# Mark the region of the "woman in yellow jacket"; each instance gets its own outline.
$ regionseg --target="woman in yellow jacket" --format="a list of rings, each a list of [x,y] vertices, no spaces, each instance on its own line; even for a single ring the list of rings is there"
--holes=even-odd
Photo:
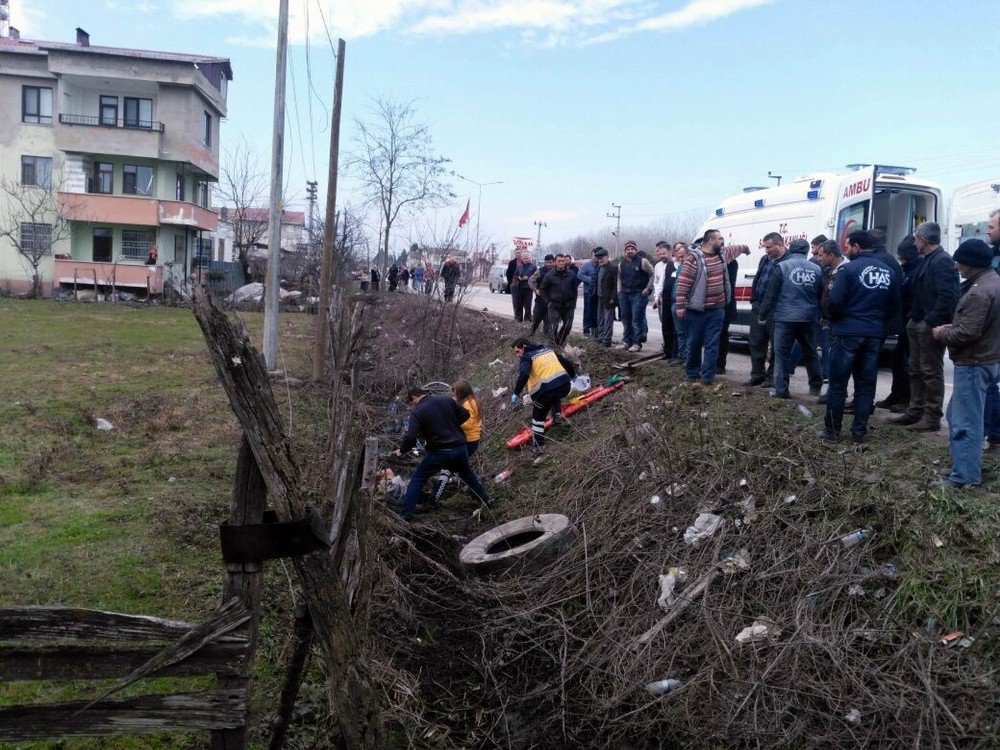
[[[467,451],[470,458],[474,455],[479,446],[482,434],[482,422],[480,405],[469,382],[465,380],[458,380],[453,386],[453,394],[456,401],[469,412],[470,418],[460,425],[465,434],[467,441]]]

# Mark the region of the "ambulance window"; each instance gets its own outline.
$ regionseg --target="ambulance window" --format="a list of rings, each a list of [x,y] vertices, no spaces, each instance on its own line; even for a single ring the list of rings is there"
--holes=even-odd
[[[867,220],[869,208],[869,201],[864,201],[859,203],[853,204],[842,209],[838,217],[838,239],[844,251],[847,249],[846,241],[847,235],[854,231],[867,228]]]

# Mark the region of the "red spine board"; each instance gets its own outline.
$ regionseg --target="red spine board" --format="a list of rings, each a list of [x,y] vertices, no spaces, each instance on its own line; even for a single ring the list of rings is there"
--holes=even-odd
[[[562,408],[562,413],[564,417],[570,416],[619,389],[628,381],[623,380],[608,386],[597,386]],[[509,449],[516,449],[530,442],[531,438],[531,427],[524,429],[508,440],[506,444]],[[547,431],[553,424],[550,416],[544,424]]]

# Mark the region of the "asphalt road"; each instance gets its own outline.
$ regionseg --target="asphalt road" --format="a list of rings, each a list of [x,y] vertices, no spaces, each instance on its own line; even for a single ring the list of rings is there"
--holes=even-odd
[[[510,295],[490,292],[487,286],[469,286],[462,302],[468,306],[513,318],[513,309]],[[750,359],[745,346],[737,344],[731,348],[727,360],[727,371],[723,378],[736,383],[742,383],[750,377]],[[650,306],[647,310],[649,325],[648,340],[643,350],[651,352],[662,349],[662,337],[658,313]],[[808,384],[805,369],[799,366],[789,382],[791,395],[807,403],[816,401],[808,393]],[[876,401],[888,396],[891,386],[891,374],[886,368],[879,371]],[[951,395],[953,367],[950,359],[945,359],[946,404]],[[583,305],[581,297],[578,303],[573,329],[577,333],[582,333],[582,317]],[[621,323],[616,322],[614,342],[619,341],[622,330]],[[887,416],[888,412],[876,409],[877,416]]]

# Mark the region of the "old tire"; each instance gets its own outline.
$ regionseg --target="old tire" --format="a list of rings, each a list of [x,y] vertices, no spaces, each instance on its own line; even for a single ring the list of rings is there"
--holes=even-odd
[[[520,518],[496,527],[480,535],[464,546],[460,554],[460,564],[466,572],[481,575],[512,569],[524,571],[539,567],[557,556],[566,549],[573,537],[573,529],[568,518],[560,514],[540,514],[535,516]]]

